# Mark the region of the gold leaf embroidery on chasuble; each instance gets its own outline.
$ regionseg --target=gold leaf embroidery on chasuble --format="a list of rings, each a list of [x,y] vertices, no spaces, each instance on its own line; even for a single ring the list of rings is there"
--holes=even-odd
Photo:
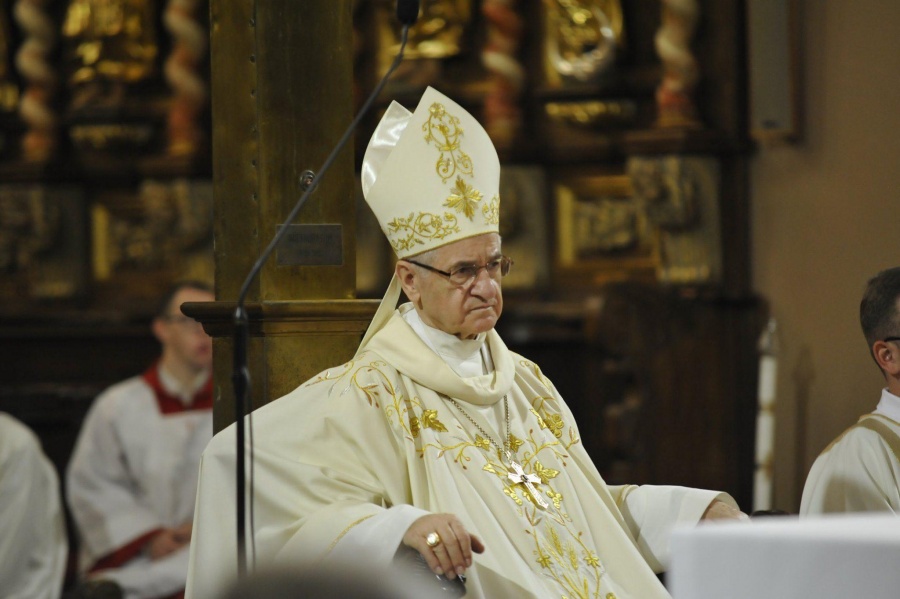
[[[555,485],[568,458],[567,449],[579,441],[573,428],[568,426],[570,443],[563,443],[565,424],[560,415],[548,410],[552,394],[537,393],[530,401],[535,426],[524,425],[527,434],[523,437],[510,434],[510,453],[523,472],[541,479],[533,485],[551,502],[545,510],[539,507],[524,483],[510,480],[510,471],[499,450],[484,436],[470,431],[453,415],[439,409],[426,409],[420,398],[406,395],[394,369],[381,359],[366,363],[351,362],[327,371],[307,384],[311,385],[348,380],[341,394],[354,386],[371,407],[381,409],[398,434],[414,445],[419,458],[437,460],[450,458],[473,476],[493,475],[498,483],[498,491],[502,492],[521,519],[523,533],[529,537],[535,562],[544,575],[555,582],[563,596],[575,598],[600,598],[600,580],[605,571],[595,549],[585,543],[586,533],[579,529],[565,509],[564,495]],[[367,518],[363,518],[348,526],[334,542],[332,547],[351,529]],[[422,434],[426,430],[431,431],[429,442],[423,443]],[[481,469],[468,469],[470,465],[476,466],[482,461]]]
[[[439,156],[436,163],[436,172],[445,183],[458,172],[462,174],[473,175],[473,164],[471,158],[460,147],[460,140],[464,132],[459,123],[459,118],[448,113],[443,105],[439,103],[433,103],[429,109],[429,118],[422,126],[425,141],[435,146],[439,151]]]
[[[458,176],[454,185],[451,193],[442,206],[454,209],[458,213],[463,213],[470,221],[474,221],[474,217],[477,205],[481,201],[483,197],[481,193]]]
[[[397,217],[387,223],[387,229],[386,234],[393,248],[398,252],[408,251],[418,245],[424,245],[426,240],[443,239],[452,234],[460,232],[456,216],[448,211],[442,215],[424,212],[417,213],[410,213],[408,217]]]
[[[437,410],[424,410],[422,418],[423,427],[433,429],[439,432],[446,432],[447,428],[438,418]]]
[[[306,387],[329,381],[338,381],[351,371],[355,362],[352,360],[341,365],[329,369],[319,374],[302,385],[302,386]]]
[[[527,435],[523,438],[510,434],[510,458],[521,465],[523,471],[540,479],[533,486],[550,501],[546,509],[540,507],[524,482],[513,482],[510,478],[511,471],[502,454],[484,435],[474,432],[461,421],[446,420],[448,431],[435,431],[434,440],[425,443],[418,451],[423,459],[443,459],[450,457],[474,476],[491,475],[497,480],[500,490],[521,518],[522,532],[528,536],[534,557],[543,574],[554,581],[563,595],[575,598],[601,598],[600,579],[606,573],[596,550],[586,542],[588,535],[576,525],[565,508],[563,491],[554,487],[568,458],[567,447],[560,439],[564,433],[564,421],[559,415],[548,410],[546,401],[549,397],[537,396],[530,404],[542,406],[542,413],[531,407],[530,412],[539,426],[526,427]],[[560,424],[552,428],[546,425],[547,421]],[[483,461],[480,471],[468,466],[476,466]]]

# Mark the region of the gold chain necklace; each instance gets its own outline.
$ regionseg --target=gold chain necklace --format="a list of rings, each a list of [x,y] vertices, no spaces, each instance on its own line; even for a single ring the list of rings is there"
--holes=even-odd
[[[530,494],[536,504],[546,510],[549,506],[540,494],[535,484],[541,484],[541,478],[534,474],[526,474],[521,464],[514,459],[511,450],[511,431],[509,409],[507,396],[503,396],[506,426],[506,433],[502,447],[461,407],[457,401],[452,398],[445,396],[448,401],[468,420],[472,423],[488,442],[498,450],[502,462],[504,454],[508,463],[507,470],[507,479],[516,484],[522,484]]]

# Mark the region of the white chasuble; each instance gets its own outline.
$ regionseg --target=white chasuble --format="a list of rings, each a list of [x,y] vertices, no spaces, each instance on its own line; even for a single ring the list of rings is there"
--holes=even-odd
[[[828,445],[816,459],[810,471],[803,489],[800,511],[801,517],[830,513],[877,511],[900,513],[900,398],[884,389],[876,410],[864,416]]]
[[[353,361],[321,373],[286,396],[254,412],[255,540],[257,566],[343,558],[388,564],[408,527],[422,513],[454,513],[487,547],[467,571],[467,597],[649,599],[669,597],[651,569],[665,559],[667,540],[659,541],[659,533],[679,521],[695,523],[718,493],[677,488],[607,487],[585,451],[569,409],[535,364],[508,350],[494,330],[485,339],[495,368],[491,374],[461,378],[396,314]],[[222,529],[234,520],[234,426],[215,436],[202,459],[187,595],[191,599],[212,599],[231,583],[222,573],[232,571],[237,558],[233,532]],[[540,508],[524,483],[510,479],[507,461],[482,431],[500,443],[505,436],[505,418],[485,418],[484,407],[501,408],[504,397],[508,400],[512,457],[532,479],[547,508]],[[367,526],[377,519],[390,523],[376,534],[353,535],[355,527]],[[629,513],[626,492],[643,508]],[[364,535],[373,539],[368,550],[358,547]],[[343,545],[352,541],[355,551],[344,551]]]

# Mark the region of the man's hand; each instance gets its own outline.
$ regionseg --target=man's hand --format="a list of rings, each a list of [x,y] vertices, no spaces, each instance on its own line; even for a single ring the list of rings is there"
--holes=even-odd
[[[731,505],[720,500],[714,500],[708,507],[702,516],[700,520],[717,520],[722,519],[745,520],[750,519],[747,515]]]
[[[174,552],[190,543],[192,527],[192,523],[189,522],[178,527],[164,529],[157,533],[148,543],[147,550],[151,560],[158,560]]]
[[[439,575],[444,574],[450,579],[463,574],[472,563],[472,552],[481,554],[484,550],[484,545],[477,536],[469,534],[457,517],[453,514],[443,513],[424,516],[415,521],[403,536],[403,543],[421,553],[432,571]],[[430,547],[427,540],[432,533],[436,533],[439,539],[437,543]]]

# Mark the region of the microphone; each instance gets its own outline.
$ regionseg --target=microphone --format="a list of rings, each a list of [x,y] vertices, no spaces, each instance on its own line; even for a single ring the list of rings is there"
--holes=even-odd
[[[398,0],[396,12],[398,21],[405,26],[411,26],[416,22],[419,12],[419,0]]]
[[[246,547],[247,487],[250,491],[250,537],[253,542],[253,435],[252,412],[247,412],[247,400],[251,386],[248,364],[249,321],[245,307],[245,303],[251,284],[288,230],[288,226],[281,226],[256,261],[244,281],[238,295],[237,306],[234,313],[233,360],[232,384],[235,398],[236,446],[236,504],[238,564],[238,579],[246,575],[247,562]],[[397,14],[402,26],[400,49],[392,64],[371,93],[317,173],[306,170],[301,176],[303,193],[285,220],[285,225],[293,222],[310,195],[316,188],[320,180],[329,169],[402,60],[408,37],[408,29],[418,18],[418,0],[397,0]],[[249,481],[246,480],[245,447],[245,415],[249,423]]]

